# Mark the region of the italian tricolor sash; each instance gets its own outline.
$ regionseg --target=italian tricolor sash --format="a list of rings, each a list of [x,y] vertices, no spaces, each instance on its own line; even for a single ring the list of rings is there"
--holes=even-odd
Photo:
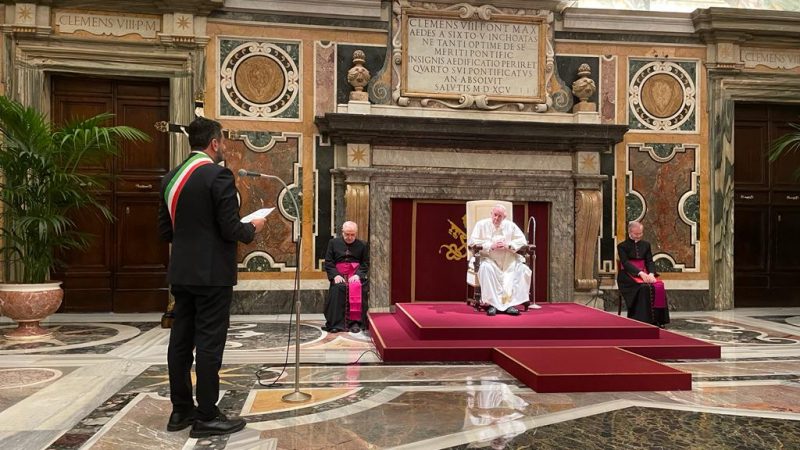
[[[167,186],[164,195],[173,226],[175,225],[176,209],[179,197],[186,183],[195,170],[201,166],[208,164],[213,164],[213,160],[206,154],[201,152],[197,152],[186,161],[171,180]]]

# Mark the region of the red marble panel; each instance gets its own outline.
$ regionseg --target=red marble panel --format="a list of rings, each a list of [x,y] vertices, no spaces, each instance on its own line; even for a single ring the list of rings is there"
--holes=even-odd
[[[691,190],[692,173],[695,169],[695,148],[688,148],[682,152],[676,152],[673,158],[666,162],[655,161],[648,152],[632,146],[629,150],[629,169],[633,174],[633,189],[643,197],[646,204],[645,212],[642,222],[645,228],[645,239],[651,243],[654,255],[661,252],[668,253],[679,264],[685,264],[686,268],[695,268],[695,248],[692,244],[691,227],[680,218],[678,208],[680,199],[686,192]]]
[[[256,152],[247,148],[245,142],[240,140],[227,140],[226,165],[236,174],[240,168],[277,176],[290,186],[295,182],[294,165],[298,159],[299,137],[287,137],[284,142],[276,142],[272,148],[265,152]],[[292,222],[283,216],[277,208],[267,219],[265,230],[257,235],[252,243],[239,245],[238,261],[242,262],[247,255],[255,251],[267,252],[278,263],[284,263],[292,267],[296,266],[295,245],[292,234]],[[264,178],[244,178],[237,175],[236,182],[241,198],[240,214],[243,216],[263,207],[277,207],[279,196],[284,187],[278,181]]]
[[[601,96],[600,101],[600,105],[601,119],[602,123],[615,123],[616,117],[616,96],[617,92],[616,85],[616,65],[617,59],[615,56],[610,58],[604,56],[600,58],[601,69],[600,92]]]

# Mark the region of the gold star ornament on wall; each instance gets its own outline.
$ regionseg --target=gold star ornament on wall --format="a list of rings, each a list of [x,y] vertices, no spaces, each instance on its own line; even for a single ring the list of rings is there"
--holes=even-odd
[[[20,23],[21,22],[30,22],[33,16],[32,8],[31,7],[26,5],[19,8],[17,15]]]
[[[348,156],[349,164],[353,166],[359,166],[361,167],[369,165],[369,147],[365,145],[361,144],[356,144],[354,145],[348,145]]]
[[[185,16],[179,16],[177,19],[177,27],[183,30],[185,30],[189,28],[190,22],[191,22],[189,17]]]

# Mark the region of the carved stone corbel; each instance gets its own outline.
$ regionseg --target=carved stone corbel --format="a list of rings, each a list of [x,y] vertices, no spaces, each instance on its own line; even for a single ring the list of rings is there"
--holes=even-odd
[[[577,189],[575,193],[575,290],[584,292],[591,291],[597,288],[597,281],[594,276],[594,263],[597,239],[599,235],[599,229],[602,216],[602,198],[600,190]]]

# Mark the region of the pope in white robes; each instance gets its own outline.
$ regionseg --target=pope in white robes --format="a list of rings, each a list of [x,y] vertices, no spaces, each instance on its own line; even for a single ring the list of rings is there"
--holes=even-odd
[[[469,238],[468,246],[481,246],[481,260],[478,272],[478,278],[481,289],[481,302],[487,306],[487,315],[494,315],[499,312],[515,315],[520,314],[515,306],[528,302],[531,279],[531,270],[527,266],[523,257],[516,252],[528,243],[523,233],[517,225],[506,219],[506,210],[501,204],[492,208],[492,217],[477,222]]]

